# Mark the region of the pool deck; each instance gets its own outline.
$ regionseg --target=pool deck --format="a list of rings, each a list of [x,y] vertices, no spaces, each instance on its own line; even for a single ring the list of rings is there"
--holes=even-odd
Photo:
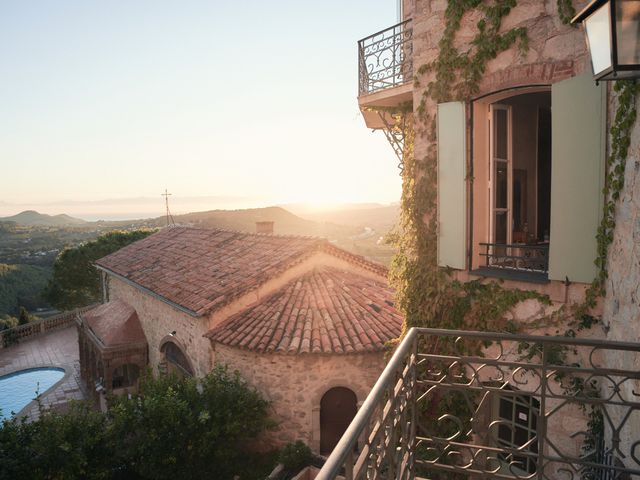
[[[86,398],[80,379],[79,355],[77,331],[75,325],[62,329],[49,332],[23,341],[18,344],[0,350],[0,376],[24,369],[39,367],[57,367],[64,368],[66,372],[65,377],[42,397],[42,403],[45,408],[51,408],[55,410],[64,411],[70,400],[82,400]],[[32,402],[20,412],[20,416],[25,415],[30,419],[36,419],[39,415],[37,404]]]

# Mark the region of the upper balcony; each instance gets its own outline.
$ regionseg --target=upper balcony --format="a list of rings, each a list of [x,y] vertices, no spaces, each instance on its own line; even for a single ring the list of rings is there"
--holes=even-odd
[[[366,37],[358,42],[359,62],[359,104],[362,110],[373,107],[394,107],[404,103],[412,101],[413,77],[413,51],[412,24],[410,19]]]
[[[411,328],[315,480],[393,479],[397,480],[446,479],[631,480],[640,474],[640,344],[563,336],[540,336]]]

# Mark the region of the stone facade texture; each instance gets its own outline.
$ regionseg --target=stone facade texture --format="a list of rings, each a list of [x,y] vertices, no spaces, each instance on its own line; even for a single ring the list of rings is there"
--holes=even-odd
[[[529,51],[521,54],[515,47],[501,53],[488,63],[479,85],[478,97],[522,86],[549,85],[592,70],[583,29],[565,25],[560,21],[556,0],[518,0],[517,4],[502,21],[502,32],[515,27],[526,27],[529,40]],[[624,190],[617,206],[614,240],[609,252],[608,265],[607,296],[595,313],[603,311],[603,326],[597,325],[584,336],[631,342],[640,342],[640,121],[635,120],[627,164]],[[404,18],[412,18],[413,34],[413,59],[414,71],[437,58],[445,19],[447,0],[404,0]],[[541,324],[537,321],[564,303],[575,303],[582,300],[586,285],[565,285],[561,282],[551,282],[546,285],[531,285],[521,282],[506,282],[506,286],[535,290],[549,295],[555,303],[552,307],[546,307],[533,300],[525,302],[508,314],[521,324],[528,325],[528,333],[555,335],[565,330],[561,326]],[[638,442],[640,427],[640,412],[634,411],[627,421],[627,426],[619,433],[621,449],[626,458],[640,458]],[[477,12],[470,12],[463,17],[455,42],[460,51],[468,50],[476,31],[476,24],[480,17]],[[607,356],[603,361],[608,368],[640,368],[640,354],[625,353]],[[564,432],[579,430],[586,422],[577,410],[562,415],[563,420],[552,426],[560,438]],[[427,126],[417,121],[414,153],[419,159],[427,156],[433,146],[427,135],[422,134]],[[637,402],[640,389],[640,381],[626,381],[620,388],[623,399]],[[429,72],[419,78],[421,87],[414,88],[413,109],[421,104],[424,87],[432,78]],[[614,115],[615,99],[609,86],[608,108],[608,127]],[[627,410],[611,408],[607,413],[619,422]],[[572,4],[578,12],[589,2],[585,0],[576,0]],[[430,114],[436,111],[436,104],[428,98],[425,107]],[[464,281],[471,279],[467,272],[458,272],[458,279]]]
[[[261,442],[270,448],[300,439],[306,442],[315,452],[320,450],[320,402],[325,392],[334,387],[344,387],[353,391],[359,403],[363,401],[383,370],[386,362],[382,344],[389,339],[380,334],[381,343],[375,352],[345,353],[302,353],[294,354],[260,353],[224,345],[206,338],[204,334],[263,301],[295,280],[320,268],[338,269],[348,276],[360,276],[363,283],[369,285],[367,298],[359,301],[374,302],[377,297],[371,287],[372,282],[386,286],[386,278],[378,272],[353,263],[350,258],[343,258],[336,252],[322,252],[315,254],[220,309],[207,315],[196,317],[181,310],[160,297],[137,286],[105,272],[106,301],[122,300],[135,309],[148,342],[149,364],[157,375],[165,361],[161,347],[169,339],[179,346],[191,363],[196,376],[204,376],[217,364],[225,364],[236,371],[271,402],[272,414],[278,425],[276,429],[267,433]],[[326,314],[326,303],[321,301],[315,314]],[[401,319],[393,317],[393,326],[399,335]],[[368,328],[364,318],[361,326],[354,318],[358,328]],[[388,294],[388,301],[392,301],[392,292],[383,291]],[[376,333],[369,329],[367,335]]]
[[[164,361],[160,349],[162,342],[170,333],[175,331],[175,337],[193,364],[196,375],[201,376],[209,372],[211,368],[209,352],[210,348],[208,340],[203,337],[208,329],[208,319],[204,317],[197,318],[187,314],[119,279],[112,277],[109,281],[109,298],[122,300],[132,306],[136,311],[148,342],[149,350],[149,364],[157,374],[157,366]]]
[[[640,120],[637,119],[632,129],[631,140],[626,166],[624,187],[616,208],[616,224],[613,241],[609,249],[608,264],[608,278],[606,284],[607,293],[604,304],[603,322],[607,331],[607,338],[611,340],[640,343]],[[631,415],[625,427],[620,433],[621,448],[626,455],[640,459],[640,446],[633,447],[640,437],[640,412],[636,410]],[[640,370],[640,354],[618,352],[608,356],[607,363],[610,368],[627,368],[631,365]],[[640,380],[631,380],[620,385],[621,395],[625,400],[638,402],[640,390]],[[618,423],[627,412],[622,408],[610,408],[608,412]],[[614,107],[616,103],[614,95],[610,106]]]
[[[474,99],[520,87],[547,86],[583,73],[591,68],[583,29],[563,24],[558,14],[556,1],[519,0],[516,5],[502,21],[501,32],[506,32],[515,27],[525,28],[528,36],[528,51],[523,53],[513,46],[488,62],[479,84],[479,90]],[[438,43],[441,39],[447,5],[447,1],[419,0],[404,0],[404,18],[412,18],[413,32],[413,59],[414,71],[437,58],[439,50]],[[557,305],[581,301],[586,284],[565,285],[558,281],[535,285],[523,282],[507,281],[506,285],[513,288],[532,289],[549,296]],[[460,51],[471,50],[471,42],[477,32],[477,23],[481,18],[481,14],[473,9],[464,15],[455,38],[455,46]],[[417,121],[414,154],[419,158],[426,157],[433,146],[429,135],[421,134],[428,126]],[[433,73],[427,72],[418,79],[421,86],[413,89],[413,100],[414,110],[421,104],[424,87],[433,79]],[[431,114],[436,111],[436,105],[431,98],[426,98],[426,111]],[[578,11],[589,2],[581,0],[573,3]],[[470,278],[467,272],[457,272],[459,279],[464,281]],[[468,141],[468,158],[471,158],[472,141]],[[474,222],[484,222],[479,216],[474,215]],[[468,139],[472,136],[469,130]]]
[[[270,447],[281,446],[289,442],[301,439],[315,451],[319,451],[320,441],[320,402],[324,394],[333,387],[345,387],[351,389],[357,397],[358,405],[362,403],[385,367],[384,352],[343,355],[306,354],[300,355],[270,354],[261,354],[216,344],[212,353],[213,362],[228,365],[237,370],[254,387],[272,402],[272,414],[278,425],[275,430],[268,432],[263,441]]]

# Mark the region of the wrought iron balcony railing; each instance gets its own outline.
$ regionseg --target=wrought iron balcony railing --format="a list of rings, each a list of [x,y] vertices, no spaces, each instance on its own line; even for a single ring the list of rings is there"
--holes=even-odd
[[[358,42],[359,60],[359,95],[369,94],[381,90],[405,84],[412,81],[413,73],[412,48],[413,50],[411,20],[407,20],[398,24],[369,36]]]
[[[583,480],[632,479],[640,472],[640,344],[549,336],[536,336],[412,328],[401,343],[379,379],[319,474],[316,480],[351,479],[534,479]]]
[[[549,244],[532,245],[528,244],[509,244],[487,243],[479,243],[480,246],[485,247],[485,251],[479,255],[486,257],[486,267],[506,269],[529,272],[548,273],[549,255]]]

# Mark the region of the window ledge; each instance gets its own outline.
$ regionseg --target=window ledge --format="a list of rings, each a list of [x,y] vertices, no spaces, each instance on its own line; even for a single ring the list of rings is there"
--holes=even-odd
[[[550,282],[547,273],[537,272],[520,271],[508,269],[491,267],[482,267],[468,272],[473,275],[485,277],[498,278],[506,280],[513,280],[541,284],[546,284]]]

